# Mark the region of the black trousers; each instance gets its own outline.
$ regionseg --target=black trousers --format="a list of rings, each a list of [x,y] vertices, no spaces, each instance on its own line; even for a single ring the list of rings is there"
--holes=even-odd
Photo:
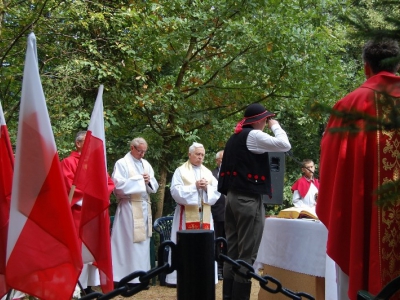
[[[222,238],[226,238],[225,233],[225,222],[223,221],[214,221],[214,228],[215,238],[222,237]],[[222,274],[223,264],[223,262],[218,262],[218,272]],[[223,251],[222,246],[220,250],[221,252]]]
[[[228,256],[232,259],[240,259],[252,265],[255,261],[263,233],[265,218],[265,209],[263,205],[261,195],[255,194],[245,193],[229,190],[226,198],[225,221],[225,229],[228,248]],[[233,272],[230,264],[225,263],[223,273],[224,279],[234,279],[234,282],[245,283],[250,281]],[[246,268],[242,267],[240,271],[245,272]]]

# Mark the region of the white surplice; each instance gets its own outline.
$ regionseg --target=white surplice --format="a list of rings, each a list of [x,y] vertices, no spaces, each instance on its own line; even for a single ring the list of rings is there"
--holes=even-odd
[[[154,171],[150,164],[144,159],[139,160],[134,158],[130,153],[127,153],[124,158],[120,159],[116,162],[112,176],[115,186],[114,192],[117,198],[118,204],[114,219],[111,237],[112,260],[114,281],[118,282],[124,277],[135,271],[146,271],[150,270],[150,236],[144,242],[133,243],[133,226],[134,222],[132,213],[131,194],[140,194],[142,201],[143,216],[145,220],[146,231],[147,233],[148,205],[148,194],[156,193],[159,186],[157,181],[154,177]],[[150,178],[150,184],[145,184],[143,177],[144,170],[148,171]],[[133,167],[136,175],[130,177],[129,167],[127,161]],[[139,283],[138,277],[130,282],[133,283]]]
[[[171,240],[176,244],[177,240],[176,236],[177,230],[186,230],[186,221],[184,212],[181,215],[181,205],[201,205],[200,201],[200,197],[203,197],[203,202],[209,205],[215,204],[221,195],[217,190],[218,182],[212,174],[213,181],[207,185],[207,192],[199,192],[195,185],[195,184],[185,186],[180,173],[179,168],[177,168],[172,178],[170,191],[173,198],[177,204],[175,210],[171,232]],[[166,282],[169,284],[176,284],[177,280],[177,276],[176,271],[166,275]],[[201,178],[200,167],[192,166],[195,173],[195,177],[199,179]],[[217,263],[215,263],[215,283],[218,284],[217,267]],[[210,229],[214,230],[213,218],[211,216]]]

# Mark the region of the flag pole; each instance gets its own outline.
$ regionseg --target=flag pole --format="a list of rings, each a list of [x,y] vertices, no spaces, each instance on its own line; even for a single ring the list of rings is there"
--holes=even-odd
[[[6,300],[10,300],[10,299],[13,289],[10,289],[8,293],[7,294]]]
[[[74,185],[72,185],[71,188],[69,195],[69,202],[71,203],[72,201],[76,186]],[[78,277],[78,279],[77,283],[81,291],[86,295],[86,294],[82,285]],[[6,300],[8,300],[7,298]]]
[[[71,188],[69,195],[69,202],[71,203],[72,201],[76,186],[74,185],[72,185]]]

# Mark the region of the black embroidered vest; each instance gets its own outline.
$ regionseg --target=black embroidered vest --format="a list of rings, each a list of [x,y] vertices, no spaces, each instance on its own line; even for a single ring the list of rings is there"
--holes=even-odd
[[[248,150],[246,143],[247,137],[252,128],[245,128],[238,134],[233,134],[228,141],[225,147],[223,157],[218,183],[218,191],[226,195],[230,189],[242,192],[258,194],[268,194],[271,198],[271,182],[269,158],[268,153],[256,154]]]

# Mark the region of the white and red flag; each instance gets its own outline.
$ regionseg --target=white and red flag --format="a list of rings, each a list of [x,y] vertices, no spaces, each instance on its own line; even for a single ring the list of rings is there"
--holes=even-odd
[[[94,263],[99,270],[100,278],[100,284],[104,293],[113,290],[113,280],[111,254],[110,231],[110,221],[108,209],[109,205],[109,197],[114,184],[109,185],[109,177],[107,171],[103,107],[103,84],[99,89],[81,155],[75,175],[73,185],[83,192],[83,199],[80,226],[79,235],[82,241],[93,257]],[[83,261],[87,262],[85,256]]]
[[[13,181],[12,189],[7,249],[6,274],[6,281],[11,287],[41,299],[71,300],[82,266],[82,260],[69,202],[59,160],[39,74],[35,35],[31,33],[28,37],[23,79]]]
[[[12,182],[14,163],[14,157],[4,116],[1,104],[0,102],[0,167],[1,165],[0,174],[0,298],[7,293],[10,288],[7,285],[5,279],[6,253],[7,238],[9,219],[10,204],[11,196]]]

